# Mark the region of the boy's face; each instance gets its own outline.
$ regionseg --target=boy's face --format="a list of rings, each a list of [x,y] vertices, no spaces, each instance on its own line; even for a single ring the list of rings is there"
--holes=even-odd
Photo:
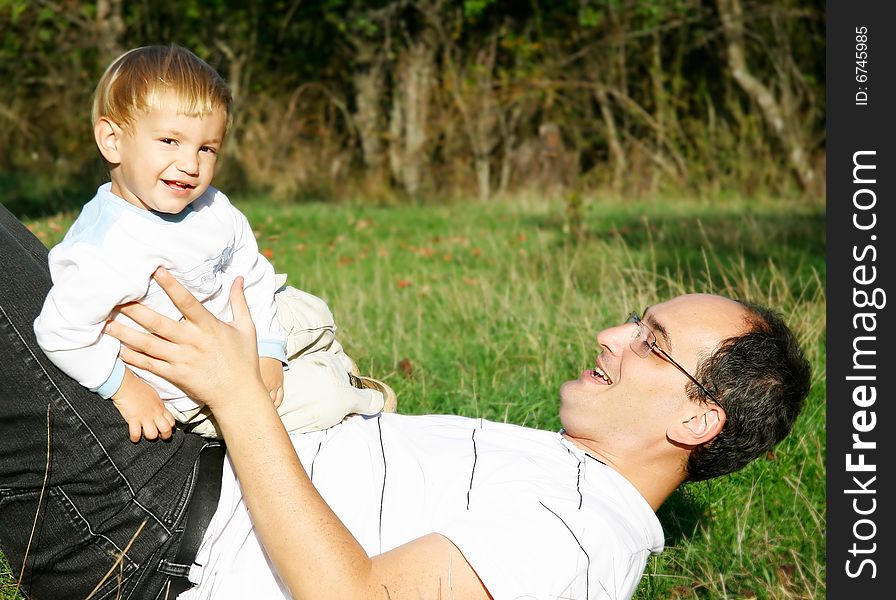
[[[139,208],[176,215],[207,190],[213,178],[217,156],[222,144],[225,132],[225,115],[222,109],[200,118],[178,113],[177,98],[172,94],[167,94],[156,107],[137,117],[131,125],[124,129],[107,119],[100,119],[95,128],[96,139],[102,153],[111,164],[112,192]]]

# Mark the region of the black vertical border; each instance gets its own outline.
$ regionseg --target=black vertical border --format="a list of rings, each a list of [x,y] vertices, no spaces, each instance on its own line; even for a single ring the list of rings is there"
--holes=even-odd
[[[896,104],[893,81],[896,77],[896,7],[888,0],[828,0],[826,4],[826,98],[827,288],[827,459],[827,597],[883,599],[896,597],[896,575],[894,523],[894,463],[896,459],[896,385],[896,343],[892,316],[896,310],[894,237],[896,228],[893,205],[896,174],[894,115]],[[857,81],[856,58],[857,28],[867,27],[867,82]],[[872,294],[876,288],[887,296],[881,307],[859,307],[862,291]],[[858,179],[874,179],[873,183],[854,182],[854,154],[865,150],[859,161],[877,168],[857,171]],[[858,464],[860,453],[874,471],[848,471],[847,454]],[[858,369],[852,365],[857,348],[875,353],[861,355],[860,361],[874,368]],[[854,449],[853,434],[866,444],[875,443],[875,448]],[[866,384],[865,396],[859,395],[859,405],[853,400],[856,388]],[[855,322],[857,313],[874,313],[871,317]],[[873,376],[866,382],[848,378],[855,375]],[[871,386],[877,398],[870,404]]]

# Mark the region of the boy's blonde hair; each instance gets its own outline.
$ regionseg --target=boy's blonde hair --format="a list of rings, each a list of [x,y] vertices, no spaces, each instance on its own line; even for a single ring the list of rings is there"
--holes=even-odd
[[[119,56],[106,70],[96,88],[92,110],[92,125],[104,116],[124,128],[132,125],[137,116],[157,106],[164,94],[173,93],[178,99],[178,112],[190,116],[204,117],[219,109],[224,110],[226,127],[230,126],[232,118],[232,98],[227,84],[214,68],[185,48],[173,44],[169,46],[149,46],[132,49]]]

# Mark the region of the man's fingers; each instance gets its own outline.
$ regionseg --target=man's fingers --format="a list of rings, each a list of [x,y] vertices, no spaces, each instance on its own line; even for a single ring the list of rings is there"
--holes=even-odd
[[[148,331],[164,337],[169,337],[176,328],[176,322],[139,303],[129,303],[118,307],[118,311],[122,314],[128,317]]]
[[[119,340],[124,345],[155,357],[166,358],[164,355],[170,344],[157,336],[142,332],[114,321],[109,321],[104,328],[104,333]]]
[[[158,267],[153,275],[154,279],[165,292],[186,319],[195,323],[200,323],[214,317],[208,311],[198,300],[163,267]]]
[[[147,368],[144,362],[152,358],[170,362],[171,358],[170,352],[175,348],[170,342],[154,335],[142,332],[112,320],[105,325],[104,332],[117,339],[122,343],[120,355],[125,362],[141,368]],[[131,360],[136,362],[128,362],[125,355]]]
[[[254,330],[254,326],[244,291],[244,278],[241,276],[236,278],[231,288],[230,296],[230,300],[233,318],[233,324],[238,328],[246,327]]]
[[[165,378],[169,368],[169,363],[164,360],[160,360],[124,345],[119,350],[119,356],[123,362],[134,367],[145,370]]]

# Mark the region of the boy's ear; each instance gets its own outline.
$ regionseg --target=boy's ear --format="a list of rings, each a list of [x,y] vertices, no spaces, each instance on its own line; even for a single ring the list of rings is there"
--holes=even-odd
[[[714,438],[721,432],[726,420],[726,413],[721,407],[713,403],[702,406],[696,406],[690,417],[685,421],[673,423],[667,430],[667,436],[672,440],[686,446],[695,446],[706,443]]]
[[[121,161],[119,146],[123,132],[121,128],[107,117],[100,117],[94,126],[94,131],[95,141],[101,153],[107,162],[118,165]]]

